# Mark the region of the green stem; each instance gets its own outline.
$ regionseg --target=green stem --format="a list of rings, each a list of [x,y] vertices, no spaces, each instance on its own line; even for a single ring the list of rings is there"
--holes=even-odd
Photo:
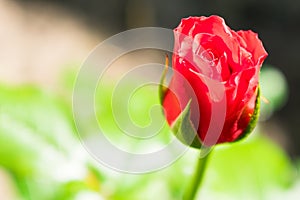
[[[200,188],[204,175],[205,170],[210,153],[209,153],[204,157],[198,158],[196,167],[194,173],[188,186],[185,191],[183,196],[183,200],[191,200],[195,199],[197,192],[198,188]]]

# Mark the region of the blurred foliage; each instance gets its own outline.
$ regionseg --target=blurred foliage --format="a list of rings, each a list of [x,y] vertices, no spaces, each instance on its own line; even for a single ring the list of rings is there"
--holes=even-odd
[[[211,167],[208,172],[207,177],[212,177],[212,179],[206,178],[206,185],[210,190],[211,194],[209,195],[220,193],[219,197],[224,196],[222,199],[249,199],[269,199],[268,196],[273,190],[284,189],[290,187],[295,179],[296,172],[284,152],[268,139],[262,136],[258,133],[254,133],[251,137],[238,143],[220,146],[216,152],[212,157],[211,162]],[[218,196],[213,195],[212,199],[219,199]]]
[[[287,101],[288,97],[288,88],[287,81],[283,73],[278,69],[270,65],[264,65],[264,66],[261,71],[261,75],[260,80],[262,97],[265,98],[261,103],[261,120],[265,120],[271,117],[274,111],[276,111],[280,109],[284,106]]]
[[[83,179],[81,180],[80,173],[75,171],[78,175],[67,174],[67,170],[75,170],[71,168],[63,169],[66,167],[73,167],[68,165],[74,164],[74,159],[72,153],[78,147],[78,142],[75,137],[75,131],[71,117],[72,115],[69,104],[51,94],[32,86],[28,86],[10,87],[2,85],[0,88],[0,109],[1,113],[0,128],[0,164],[10,172],[25,199],[73,199],[74,192],[86,187]],[[74,166],[74,168],[82,168],[86,163],[75,162],[78,166]]]
[[[64,95],[47,92],[33,86],[15,86],[0,85],[0,164],[11,176],[15,183],[20,195],[20,199],[39,199],[52,200],[85,199],[89,200],[98,199],[126,200],[155,199],[180,199],[185,186],[193,169],[198,152],[191,148],[186,154],[173,164],[159,171],[141,175],[123,174],[99,165],[86,153],[76,135],[76,130],[73,123],[70,96],[74,78],[67,77],[67,86]],[[216,147],[210,159],[202,190],[199,194],[199,198],[208,200],[223,199],[280,199],[290,194],[291,199],[300,180],[296,178],[296,169],[286,154],[283,149],[261,134],[258,128],[250,137],[233,144],[227,144]],[[169,128],[164,125],[158,132],[156,139],[151,139],[147,145],[124,138],[120,129],[114,120],[114,113],[118,113],[118,118],[126,118],[130,116],[130,122],[140,126],[145,126],[153,122],[153,118],[161,118],[162,114],[158,109],[150,111],[153,105],[157,105],[159,101],[157,91],[150,87],[146,87],[136,91],[129,100],[125,98],[116,98],[116,108],[112,106],[112,95],[126,96],[133,86],[129,83],[119,87],[121,92],[117,93],[113,90],[114,84],[106,83],[98,88],[96,96],[96,114],[101,122],[101,126],[113,141],[122,147],[135,151],[149,151],[154,146],[159,147],[169,142],[172,137]],[[283,102],[286,94],[286,88],[277,87],[276,93],[266,86],[270,77],[278,72],[264,71],[262,85],[263,93],[270,101],[274,109]]]

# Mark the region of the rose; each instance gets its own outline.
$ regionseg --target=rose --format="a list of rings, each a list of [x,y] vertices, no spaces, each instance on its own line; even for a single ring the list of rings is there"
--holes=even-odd
[[[267,55],[262,43],[258,38],[257,34],[251,31],[233,31],[226,25],[224,19],[218,16],[211,16],[209,17],[190,17],[182,20],[178,27],[174,29],[175,42],[172,60],[172,65],[175,72],[169,86],[162,96],[162,103],[167,122],[172,128],[177,121],[179,117],[183,112],[189,101],[191,99],[190,112],[190,118],[192,126],[196,127],[196,133],[201,142],[208,146],[218,143],[232,142],[241,138],[253,128],[253,122],[257,119],[259,93],[258,89],[259,72],[262,64]],[[217,133],[218,138],[205,140],[212,119],[213,105],[221,102],[225,103],[224,120],[219,134]],[[218,122],[212,122],[219,126]],[[200,114],[200,118],[196,116]]]

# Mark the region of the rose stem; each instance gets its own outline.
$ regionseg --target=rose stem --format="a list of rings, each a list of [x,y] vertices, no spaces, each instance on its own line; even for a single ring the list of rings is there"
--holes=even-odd
[[[209,156],[211,153],[211,152],[209,153],[203,157],[199,157],[197,160],[197,164],[193,175],[191,178],[191,180],[183,195],[183,200],[191,200],[195,199],[197,192],[198,188],[200,188],[204,175],[205,170]]]

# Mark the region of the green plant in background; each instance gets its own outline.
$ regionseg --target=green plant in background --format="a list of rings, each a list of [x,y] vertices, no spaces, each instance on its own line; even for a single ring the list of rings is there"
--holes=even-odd
[[[262,77],[261,78],[261,83],[262,87],[261,88],[263,95],[268,98],[262,102],[262,108],[261,106],[262,111],[261,120],[265,120],[272,116],[272,115],[275,111],[280,109],[284,106],[287,101],[288,97],[288,88],[286,79],[283,73],[279,70],[269,65],[265,65],[261,72]],[[272,80],[276,80],[277,81],[272,81]]]
[[[145,199],[180,199],[182,188],[190,174],[194,165],[194,159],[197,155],[196,151],[190,150],[181,158],[172,165],[160,171],[142,175],[122,174],[97,164],[84,149],[76,135],[72,117],[70,97],[44,91],[40,88],[29,86],[14,86],[0,85],[0,165],[10,176],[14,182],[18,192],[19,199],[47,199],[51,200],[82,199],[102,199],[121,200],[130,199],[134,200]],[[211,156],[210,164],[199,195],[207,200],[214,199],[281,199],[287,196],[293,197],[300,180],[295,179],[295,168],[286,154],[280,147],[264,136],[259,128],[248,140],[233,144],[229,149],[227,145],[221,145],[217,147]],[[122,133],[112,119],[113,115],[110,103],[114,84],[106,83],[96,95],[96,99],[103,102],[105,107],[97,107],[97,116],[101,119],[105,118],[103,127],[113,140],[124,146],[130,141],[118,139]],[[134,95],[129,105],[132,120],[139,125],[147,125],[150,120],[147,109],[160,102],[158,96],[150,95],[153,88],[145,88]],[[269,68],[261,74],[262,93],[271,103],[274,99],[263,89],[270,74],[265,72],[273,69]],[[164,126],[158,137],[162,144],[170,140],[168,127]],[[120,106],[116,111],[120,116],[127,116],[127,111]],[[133,148],[143,149],[138,142],[134,142],[129,144]],[[121,87],[124,93],[131,88],[130,83]],[[128,101],[120,98],[118,104],[127,105]],[[71,90],[65,93],[71,95]],[[281,104],[274,104],[275,108]]]
[[[2,85],[0,88],[1,94],[0,103],[1,107],[0,134],[1,138],[0,143],[0,165],[6,169],[11,175],[19,189],[20,195],[25,199],[74,199],[76,192],[90,190],[88,181],[88,176],[95,175],[90,169],[87,164],[86,158],[74,153],[80,149],[78,142],[75,137],[75,133],[71,116],[71,111],[69,104],[49,93],[42,91],[35,87],[30,86],[10,87]]]

